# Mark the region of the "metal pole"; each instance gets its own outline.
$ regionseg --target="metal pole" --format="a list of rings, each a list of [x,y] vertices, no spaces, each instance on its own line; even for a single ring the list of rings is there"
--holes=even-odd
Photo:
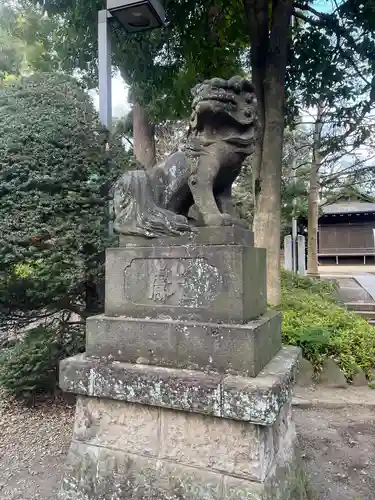
[[[99,115],[101,123],[110,131],[112,127],[112,77],[111,73],[112,69],[111,54],[111,43],[110,28],[108,18],[111,16],[107,10],[100,10],[98,13],[98,62],[99,84]]]
[[[297,220],[295,216],[296,211],[296,207],[297,201],[295,196],[293,193],[292,212],[292,267],[293,273],[297,273],[298,271],[297,241]],[[292,162],[292,180],[293,188],[295,191],[296,181],[296,165],[295,142],[295,132],[293,129],[292,134],[293,153]],[[292,30],[295,24],[295,18],[292,14],[291,22]]]
[[[296,273],[298,272],[298,266],[297,245],[297,220],[295,216],[296,208],[297,201],[295,196],[293,193],[292,212],[292,264],[293,272]],[[295,152],[294,150],[292,161],[292,178],[293,190],[296,186],[296,163]],[[293,142],[293,147],[295,147],[294,135],[294,131],[292,132]]]
[[[109,12],[105,9],[98,12],[98,63],[99,85],[99,116],[101,124],[110,132],[112,128],[112,71],[111,48],[111,42],[110,25],[108,21],[111,16]],[[109,218],[108,227],[108,232],[111,237],[113,234],[113,223],[112,219],[113,207],[113,200],[108,200],[108,214]]]

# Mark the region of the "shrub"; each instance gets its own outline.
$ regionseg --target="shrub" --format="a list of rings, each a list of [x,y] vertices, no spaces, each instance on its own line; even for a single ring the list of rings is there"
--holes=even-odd
[[[326,357],[332,357],[337,361],[348,379],[351,379],[360,366],[368,376],[375,361],[375,329],[366,321],[355,314],[340,306],[336,296],[334,286],[329,283],[316,279],[296,277],[284,271],[282,280],[283,343],[301,346],[304,356],[311,361],[317,370]]]
[[[108,235],[107,195],[109,186],[120,173],[131,165],[131,159],[120,143],[113,139],[108,147],[106,132],[100,127],[98,117],[90,98],[76,80],[63,74],[37,74],[0,85],[0,217],[1,221],[0,244],[0,309],[10,311],[51,308],[55,310],[85,308],[85,296],[103,277],[103,252],[111,241]]]
[[[44,393],[53,392],[56,387],[58,368],[58,362],[68,356],[84,350],[84,340],[83,329],[70,327],[62,329],[58,332],[52,328],[37,328],[29,331],[24,339],[13,347],[3,351],[0,357],[0,385],[10,394],[17,397],[29,397],[38,393]]]

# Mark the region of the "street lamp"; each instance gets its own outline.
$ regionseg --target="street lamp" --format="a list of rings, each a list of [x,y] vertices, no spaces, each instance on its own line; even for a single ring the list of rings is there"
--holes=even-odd
[[[115,18],[128,33],[135,33],[165,26],[166,18],[165,11],[159,0],[107,0],[107,8],[98,12],[98,59],[99,81],[99,114],[101,123],[109,130],[112,128],[112,107],[111,84],[111,71],[112,67],[111,58],[111,47],[110,24],[111,18]]]
[[[117,18],[117,19],[127,32],[132,33],[157,28],[165,26],[165,12],[158,0],[107,0],[107,9],[113,17]]]
[[[110,131],[112,127],[112,73],[110,21],[112,17],[117,19],[124,29],[129,33],[134,33],[156,28],[160,28],[164,26],[166,22],[166,17],[164,9],[159,0],[107,0],[107,8],[98,12],[98,62],[99,84],[99,115],[101,124]],[[110,215],[113,210],[113,203],[110,199],[108,209]],[[111,220],[108,230],[110,235],[114,234]]]

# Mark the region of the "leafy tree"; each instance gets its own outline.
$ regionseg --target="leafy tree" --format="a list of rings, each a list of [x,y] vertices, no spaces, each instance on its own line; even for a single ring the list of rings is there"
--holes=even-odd
[[[283,139],[285,116],[290,120],[295,113],[295,90],[300,74],[294,69],[302,65],[309,69],[309,80],[313,83],[321,62],[328,59],[333,38],[342,58],[346,58],[349,67],[356,68],[359,62],[373,74],[374,46],[373,36],[375,21],[373,5],[370,0],[363,3],[345,1],[329,13],[316,9],[307,1],[277,0],[271,4],[266,0],[247,0],[231,2],[220,0],[213,2],[168,0],[165,4],[171,24],[165,29],[128,37],[122,29],[114,27],[114,63],[120,70],[126,81],[132,84],[133,101],[137,103],[134,123],[134,150],[139,143],[139,130],[145,130],[162,116],[182,117],[187,108],[188,87],[192,81],[216,74],[225,77],[244,67],[244,54],[246,45],[251,45],[251,72],[258,99],[260,126],[257,149],[253,159],[255,206],[254,228],[257,245],[268,249],[268,279],[269,301],[273,304],[280,303],[280,277],[279,240],[281,213],[280,201]],[[68,55],[66,61],[68,65],[78,67],[95,77],[96,39],[96,12],[103,5],[82,0],[78,3],[71,0],[50,0],[45,3],[49,13],[64,13],[63,31],[66,37],[61,45]],[[292,40],[292,33],[299,33],[300,22],[312,27],[312,39],[305,38],[305,51],[302,45]],[[144,151],[154,150],[154,146],[144,141]],[[327,85],[336,78],[334,73],[327,75]],[[309,47],[316,53],[311,64]],[[292,30],[291,15],[298,21]],[[153,128],[147,138],[153,137]],[[159,118],[150,121],[149,117]]]
[[[131,163],[121,144],[114,140],[108,145],[106,132],[100,128],[97,115],[87,94],[73,78],[59,74],[37,74],[4,84],[0,89],[0,214],[2,222],[0,237],[0,311],[5,314],[2,325],[9,319],[29,322],[38,317],[53,317],[59,311],[75,312],[83,318],[100,305],[99,283],[103,275],[103,251],[109,243],[107,211],[107,199],[108,185]]]
[[[9,75],[19,75],[24,62],[24,53],[22,45],[12,34],[11,28],[16,22],[16,18],[13,11],[5,5],[0,7],[0,80],[4,80]]]
[[[230,77],[241,70],[241,57],[245,44],[245,38],[238,35],[244,32],[243,16],[237,14],[242,5],[240,1],[228,2],[221,0],[209,2],[190,0],[183,1],[169,0],[163,3],[168,13],[169,24],[164,29],[130,35],[113,19],[112,26],[113,65],[119,69],[121,75],[130,87],[130,98],[133,104],[133,128],[134,150],[137,158],[148,167],[155,162],[155,150],[154,137],[155,125],[167,119],[183,118],[190,110],[190,89],[199,80],[215,76]],[[50,16],[63,16],[58,40],[55,46],[62,60],[62,67],[69,71],[79,68],[89,86],[97,86],[97,11],[103,8],[103,3],[99,1],[47,0],[44,5]]]
[[[271,304],[278,305],[281,299],[280,278],[280,245],[281,201],[281,178],[284,123],[285,80],[291,31],[290,22],[293,9],[293,0],[277,0],[271,4],[266,0],[243,0],[248,26],[249,41],[251,46],[251,57],[252,79],[255,86],[258,104],[259,124],[258,140],[252,162],[252,170],[254,178],[254,198],[255,212],[253,225],[256,245],[267,249],[267,275],[268,299]]]
[[[303,130],[302,126],[298,131],[294,131],[287,128],[284,135],[282,166],[281,193],[281,229],[280,240],[282,245],[284,236],[290,233],[291,227],[291,219],[294,213],[297,218],[307,219],[307,208],[308,178],[310,169],[311,159],[308,129]],[[244,167],[238,181],[234,187],[234,193],[241,216],[247,220],[251,226],[253,222],[255,207],[252,180],[252,171],[250,163]]]
[[[254,233],[257,245],[268,249],[268,289],[270,302],[277,305],[280,301],[280,257],[278,240],[280,231],[281,211],[280,199],[282,168],[282,152],[286,102],[290,105],[290,111],[295,111],[293,104],[296,87],[301,78],[301,73],[298,69],[304,68],[308,81],[319,89],[321,78],[315,78],[326,61],[331,62],[330,55],[333,38],[336,49],[348,63],[347,67],[356,68],[359,62],[373,75],[375,67],[373,63],[375,51],[374,36],[375,19],[372,1],[361,3],[345,1],[329,14],[314,8],[308,1],[278,0],[270,5],[267,0],[244,0],[244,7],[247,15],[249,39],[251,44],[252,62],[252,77],[256,88],[260,118],[260,128],[257,148],[253,163],[255,202]],[[303,44],[297,43],[293,45],[292,34],[298,32],[301,20],[305,26],[313,27],[309,31],[311,38],[306,35]],[[333,71],[325,73],[326,89],[335,81],[337,74]],[[291,21],[292,14],[297,22],[292,30]],[[369,84],[374,88],[372,75]]]
[[[59,28],[59,26],[56,19],[51,19],[43,15],[42,9],[31,5],[21,10],[17,8],[12,4],[8,4],[4,3],[0,8],[0,71],[1,79],[11,76],[19,76],[22,74],[29,74],[35,71],[53,71],[59,69],[59,60],[58,55],[54,49],[54,40]]]
[[[293,47],[299,55],[289,73],[289,77],[293,82],[296,91],[296,102],[302,108],[315,108],[316,112],[314,118],[311,162],[309,187],[308,240],[308,273],[318,274],[317,241],[319,196],[319,178],[328,165],[339,161],[339,159],[360,146],[371,136],[371,126],[367,123],[366,116],[370,113],[373,106],[373,72],[369,60],[375,52],[372,37],[368,37],[364,32],[357,32],[356,43],[348,30],[351,22],[340,17],[345,27],[344,31],[327,31],[326,27],[305,21],[297,23],[293,41]]]

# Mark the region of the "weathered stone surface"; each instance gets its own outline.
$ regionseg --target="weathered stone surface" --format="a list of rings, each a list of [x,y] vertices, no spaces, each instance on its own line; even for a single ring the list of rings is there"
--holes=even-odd
[[[156,367],[148,365],[137,365],[118,362],[110,362],[106,359],[90,358],[80,355],[65,360],[60,363],[60,387],[65,391],[83,395],[157,406],[211,415],[219,417],[246,421],[263,425],[272,425],[277,419],[282,407],[290,398],[300,355],[299,347],[283,347],[280,351],[255,378],[247,378],[239,376],[208,374],[197,371]]]
[[[148,320],[100,315],[88,318],[86,332],[86,356],[109,356],[114,360],[135,363],[141,358],[144,363],[175,368],[185,368],[199,370],[215,370],[221,373],[230,373],[253,377],[257,375],[269,361],[281,349],[281,313],[269,312],[263,316],[244,325],[235,325],[168,320]]]
[[[155,408],[148,410],[139,405],[84,398],[79,398],[73,440],[68,459],[68,467],[59,492],[59,500],[119,500],[132,499],[175,500],[241,500],[245,499],[268,500],[305,500],[301,471],[295,455],[296,434],[290,415],[290,406],[286,405],[274,426],[268,427]],[[279,435],[279,441],[275,447],[274,437]],[[161,427],[155,430],[149,427],[153,425]],[[294,489],[300,496],[290,494]],[[154,425],[150,416],[154,413]],[[287,426],[281,423],[282,417]]]
[[[314,370],[313,365],[307,360],[308,359],[302,358],[299,366],[298,373],[296,380],[296,385],[300,386],[301,387],[307,387],[313,384]]]
[[[212,499],[221,498],[221,486],[222,478],[220,474],[212,473],[208,471],[196,469],[118,450],[114,450],[73,442],[68,457],[68,470],[63,479],[58,498],[62,500],[136,500],[140,499],[161,500],[185,500]]]
[[[252,83],[236,75],[227,81],[217,78],[200,83],[192,89],[193,99],[189,133],[184,146],[161,163],[147,170],[131,170],[124,173],[115,184],[113,191],[114,209],[115,215],[114,228],[117,233],[128,235],[140,235],[146,238],[168,235],[174,236],[197,225],[212,226],[224,226],[242,224],[236,213],[232,198],[232,184],[240,173],[242,165],[247,156],[254,150],[256,137],[256,99]],[[195,209],[196,215],[194,222],[187,218],[193,205]]]
[[[295,478],[289,472],[297,469],[294,452],[296,437],[291,415],[291,394],[300,357],[300,348],[281,347],[280,316],[276,313],[266,313],[266,251],[253,247],[253,237],[244,221],[238,220],[232,201],[231,186],[240,172],[243,161],[254,150],[256,135],[256,102],[253,85],[241,77],[234,77],[227,81],[216,77],[195,87],[189,138],[186,147],[149,171],[131,171],[123,174],[113,188],[114,230],[121,235],[120,247],[107,250],[106,271],[105,315],[89,319],[87,333],[87,353],[63,361],[60,365],[60,386],[64,390],[78,394],[74,434],[66,472],[59,495],[60,500],[284,500],[303,500],[290,494],[295,489]]]
[[[88,358],[83,355],[79,355],[65,360],[60,363],[60,370],[59,385],[65,391],[83,395],[157,406],[185,411],[194,411],[199,413],[216,415],[220,413],[220,383],[221,377],[217,374],[210,375],[197,371],[181,370],[143,365],[138,365],[116,362],[100,361],[100,359]]]
[[[265,453],[265,433],[261,432],[260,427],[251,424],[189,413],[163,410],[162,415],[160,458],[170,461],[204,469],[209,469],[261,481],[266,472],[268,465]]]
[[[319,378],[319,383],[327,387],[342,388],[347,388],[348,386],[346,379],[344,374],[334,360],[328,358],[324,361],[322,371]]]
[[[254,246],[254,238],[253,233],[249,230],[239,226],[232,226],[214,227],[204,226],[202,227],[192,228],[192,232],[187,232],[179,236],[154,238],[148,238],[132,236],[124,236],[120,235],[119,240],[120,247],[145,247],[149,246],[156,247],[163,247],[193,245],[193,246],[208,245],[231,245]]]
[[[263,483],[250,483],[247,481],[236,477],[228,476],[224,476],[222,500],[314,500],[305,473],[300,463],[297,450],[292,448],[280,453],[276,458],[274,464],[266,479]]]
[[[148,406],[80,396],[77,403],[73,440],[93,446],[163,459],[167,461],[259,481],[263,481],[267,475],[275,456],[284,445],[295,439],[295,430],[292,422],[290,405],[285,405],[274,425],[268,427],[242,422]]]
[[[352,381],[352,385],[357,387],[366,386],[368,385],[368,381],[365,374],[362,369],[359,368],[357,372],[353,377]]]
[[[285,403],[291,400],[292,390],[294,386],[301,353],[298,348],[284,346],[281,350],[254,379],[237,376],[228,376],[224,377],[221,385],[221,416],[226,418],[249,421],[263,425],[270,425],[274,423],[281,410]]]
[[[221,323],[245,323],[262,315],[266,310],[266,268],[265,251],[259,248],[230,245],[208,245],[204,246],[184,245],[186,246],[158,247],[113,248],[107,250],[106,271],[105,313],[109,316],[120,315],[143,318],[166,318]]]
[[[126,451],[130,453],[157,457],[160,449],[160,408],[151,406],[121,402],[105,399],[78,397],[77,401],[73,437],[74,441],[80,442],[109,449]]]
[[[272,436],[272,439],[268,438],[266,442],[266,454],[272,457],[268,459],[271,466],[274,459],[278,453],[282,451],[285,447],[288,448],[290,444],[295,442],[296,438],[296,431],[292,416],[292,406],[289,400],[282,408],[275,423],[267,428]],[[259,427],[263,430],[265,427]]]
[[[129,170],[121,176],[115,184],[113,196],[114,210],[116,215],[113,226],[115,232],[122,234],[138,235],[155,238],[166,235],[171,236],[176,235],[178,236],[185,231],[191,231],[187,217],[176,213],[161,206],[156,201],[153,195],[153,186],[148,172],[144,170]]]

